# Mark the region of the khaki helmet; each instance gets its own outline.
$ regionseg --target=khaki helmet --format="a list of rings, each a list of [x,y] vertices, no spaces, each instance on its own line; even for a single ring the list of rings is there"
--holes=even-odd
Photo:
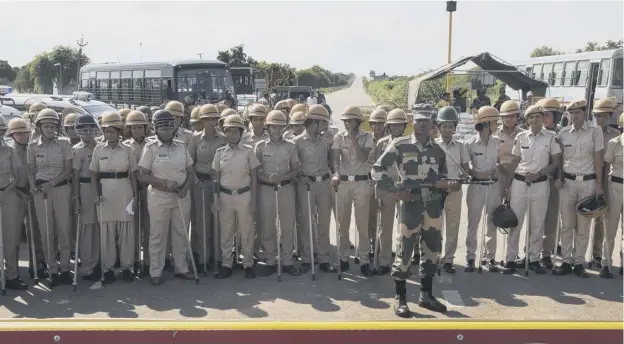
[[[262,104],[254,104],[250,107],[248,116],[249,118],[256,117],[261,117],[265,118],[267,115],[268,111],[266,106]]]
[[[342,120],[356,119],[360,121],[362,121],[363,118],[361,110],[358,106],[352,105],[348,105],[344,110],[340,118]]]
[[[500,116],[504,116],[519,115],[521,112],[520,106],[518,102],[512,100],[508,100],[504,102],[503,103],[500,108]]]
[[[391,105],[387,104],[380,104],[378,105],[377,105],[376,109],[381,109],[387,112],[389,112],[394,108]]]
[[[189,122],[191,123],[195,123],[199,121],[199,107],[195,105],[191,111]]]
[[[125,122],[127,116],[132,110],[128,108],[124,108],[118,111],[118,112],[122,118],[123,121]]]
[[[373,110],[369,117],[368,122],[373,123],[385,123],[387,119],[387,111],[381,108],[376,108],[378,109]]]
[[[198,119],[211,118],[219,118],[220,116],[220,112],[216,105],[210,104],[205,104],[200,107],[196,107],[198,110]],[[192,118],[192,113],[191,116]]]
[[[68,127],[73,127],[77,117],[77,114],[74,112],[73,112],[66,114],[63,118],[63,126]]]
[[[624,124],[623,121],[624,123],[624,114],[620,114],[617,121],[617,124],[619,128],[622,128]]]
[[[16,133],[28,133],[31,131],[29,126],[28,124],[24,119],[20,118],[15,118],[11,120],[10,120],[7,126],[7,135],[10,135]]]
[[[3,116],[0,115],[0,130],[5,130],[7,129],[7,125],[6,121]]]
[[[287,114],[290,112],[290,105],[287,100],[282,100],[278,102],[277,102],[275,106],[274,105],[274,110],[278,110],[282,111]]]
[[[100,124],[101,128],[112,127],[120,129],[122,129],[124,125],[123,122],[121,115],[117,112],[116,111],[113,111],[105,113],[101,116],[101,122]]]
[[[265,123],[267,125],[275,125],[286,126],[287,124],[287,120],[286,116],[282,110],[273,110],[267,115]]]
[[[222,103],[217,103],[219,104],[216,104],[217,109],[219,113],[220,113],[230,108],[226,105]]]
[[[224,119],[223,124],[223,129],[233,127],[243,129],[245,129],[245,125],[243,120],[240,115],[235,114],[231,114],[233,115],[229,115]]]
[[[537,105],[533,105],[529,106],[525,111],[524,116],[527,120],[531,115],[538,113],[542,114],[542,116],[544,115],[544,111],[543,107],[540,106],[536,104]]]
[[[184,117],[184,115],[185,111],[184,106],[181,102],[177,101],[169,101],[166,105],[164,110],[166,110],[170,113],[175,117]]]
[[[298,103],[294,105],[293,105],[290,111],[290,115],[294,114],[296,112],[303,112],[304,114],[307,113],[308,109],[308,105],[306,104]]]
[[[544,111],[551,112],[560,112],[561,110],[561,105],[559,101],[557,99],[553,98],[543,98],[538,101],[535,105],[541,106],[542,107]]]
[[[127,116],[125,120],[125,124],[126,126],[139,125],[146,125],[148,124],[146,115],[143,112],[136,110],[130,112]]]
[[[329,113],[325,107],[319,104],[316,104],[309,107],[306,119],[319,120],[325,121],[329,122]]]
[[[408,118],[406,113],[401,109],[392,109],[387,115],[386,124],[407,124],[408,122]]]
[[[58,114],[55,110],[47,108],[45,108],[39,112],[36,117],[35,124],[48,123],[53,123],[58,125],[60,123],[60,119]]]
[[[295,125],[303,125],[305,120],[305,113],[301,111],[297,111],[297,112],[291,114],[290,117],[290,124]]]
[[[223,110],[220,115],[220,118],[224,118],[230,115],[238,115],[238,112],[235,110],[231,108],[230,108]]]
[[[574,101],[568,105],[566,110],[569,111],[580,109],[584,109],[583,110],[587,108],[587,101],[585,99]]]
[[[29,106],[28,113],[32,116],[36,116],[42,110],[48,108],[48,107],[45,103],[41,102],[36,102]]]
[[[616,111],[616,105],[612,98],[603,98],[596,101],[593,106],[592,113],[595,114],[602,113],[606,113],[611,114]]]
[[[288,104],[288,108],[291,109],[297,104],[299,104],[294,99],[290,98],[285,100],[284,101]]]
[[[497,121],[500,117],[498,110],[492,106],[482,106],[482,107],[478,109],[477,113],[473,115],[474,120],[474,124],[491,122],[492,121]]]

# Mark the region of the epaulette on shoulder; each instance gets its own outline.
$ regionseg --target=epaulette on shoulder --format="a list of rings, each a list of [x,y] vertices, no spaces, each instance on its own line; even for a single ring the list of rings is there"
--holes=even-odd
[[[79,149],[83,147],[84,147],[84,143],[82,141],[72,146],[74,147],[71,148],[75,149]]]
[[[217,148],[216,152],[222,151],[226,150],[228,146],[227,145]]]

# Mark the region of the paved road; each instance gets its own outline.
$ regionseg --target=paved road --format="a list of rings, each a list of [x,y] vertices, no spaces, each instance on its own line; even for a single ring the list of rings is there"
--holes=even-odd
[[[333,114],[333,124],[340,130],[344,130],[344,124],[339,119],[341,111],[350,105],[367,106],[372,106],[374,103],[363,88],[362,77],[358,75],[350,87],[336,92],[331,93],[326,95],[326,101],[331,107]]]

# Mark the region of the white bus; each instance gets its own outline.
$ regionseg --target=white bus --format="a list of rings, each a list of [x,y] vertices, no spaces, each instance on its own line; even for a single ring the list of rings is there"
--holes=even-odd
[[[549,89],[546,96],[558,98],[565,104],[571,101],[581,99],[587,99],[590,109],[594,100],[606,97],[614,97],[620,106],[623,102],[623,49],[621,49],[548,56],[517,61],[511,63],[521,70],[531,74],[535,77],[549,83]],[[507,94],[513,99],[516,92],[507,87]]]

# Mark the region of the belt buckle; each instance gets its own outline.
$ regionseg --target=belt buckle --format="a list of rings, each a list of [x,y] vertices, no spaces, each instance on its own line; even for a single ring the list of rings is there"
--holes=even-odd
[[[576,175],[575,177],[575,181],[579,182],[583,181],[584,177],[583,175]]]
[[[355,176],[350,176],[352,175],[348,176],[348,181],[352,181],[351,182],[355,181]]]
[[[114,172],[113,174],[116,180],[117,179],[119,178],[119,172]]]
[[[232,195],[238,195],[239,194],[238,190],[231,190]]]
[[[315,178],[315,182],[321,182],[322,180],[322,176],[316,176]]]

